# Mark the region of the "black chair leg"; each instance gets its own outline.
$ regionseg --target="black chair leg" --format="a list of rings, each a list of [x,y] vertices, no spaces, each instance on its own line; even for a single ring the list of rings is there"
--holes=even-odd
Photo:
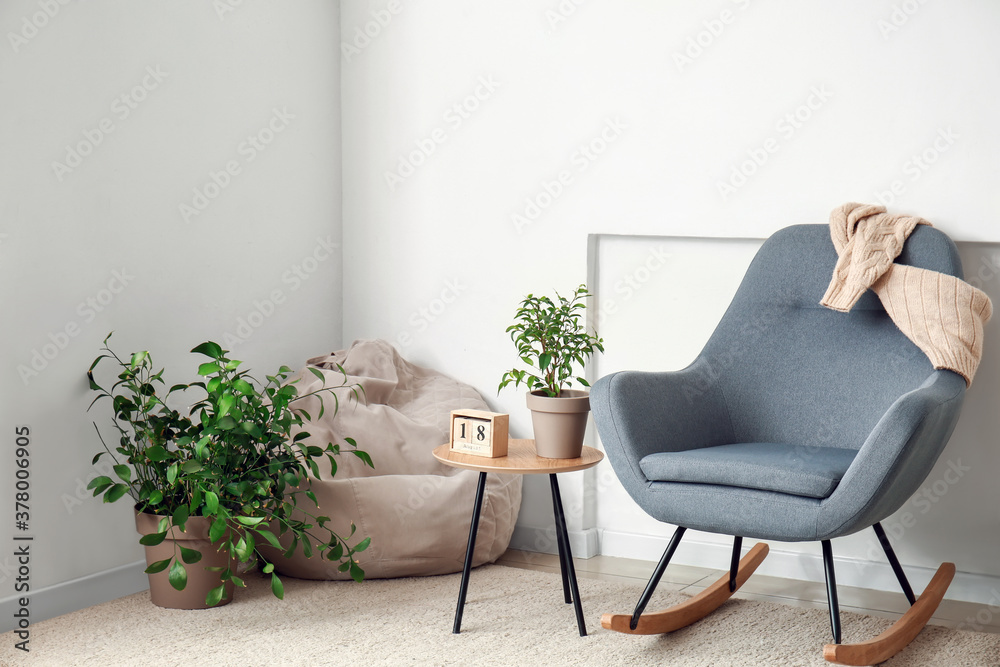
[[[630,629],[635,630],[638,624],[639,619],[652,596],[656,588],[686,529],[684,526],[678,526],[645,589],[641,596],[639,601],[630,620]]]
[[[889,541],[885,532],[880,523],[876,522],[873,526],[875,532],[897,579],[908,601],[911,606],[915,603],[916,599],[910,585]]]
[[[735,592],[737,587],[736,583],[741,552],[742,542],[742,536],[735,536],[734,541],[730,570],[729,585],[730,592]]]
[[[826,579],[828,599],[830,614],[831,627],[834,640],[833,644],[840,644],[841,640],[841,632],[840,615],[831,542],[828,540],[822,540],[822,547]]]

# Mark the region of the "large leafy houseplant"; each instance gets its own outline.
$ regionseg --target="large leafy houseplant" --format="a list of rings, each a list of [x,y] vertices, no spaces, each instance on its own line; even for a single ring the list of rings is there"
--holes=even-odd
[[[556,299],[529,294],[524,298],[515,314],[515,322],[506,329],[515,345],[519,357],[530,369],[514,368],[503,373],[497,393],[509,384],[526,385],[529,391],[526,397],[527,407],[531,410],[536,450],[539,456],[551,458],[577,458],[582,450],[589,410],[589,396],[587,391],[568,389],[574,380],[589,388],[588,381],[573,371],[577,365],[582,368],[595,351],[604,351],[603,340],[585,327],[585,300],[591,295],[582,283],[569,298],[556,293]]]
[[[220,569],[219,585],[206,592],[205,606],[214,606],[225,598],[227,587],[246,585],[232,564],[247,566],[257,560],[264,574],[270,574],[273,595],[283,598],[283,584],[257,546],[265,542],[289,556],[300,547],[307,557],[315,553],[339,564],[339,568],[360,582],[365,575],[352,556],[368,547],[368,538],[349,546],[355,530],[353,523],[346,539],[329,528],[330,518],[312,513],[304,495],[316,510],[316,496],[303,485],[310,476],[319,477],[318,458],[326,456],[336,472],[335,457],[346,451],[372,466],[371,458],[348,437],[344,446],[330,442],[324,448],[299,444],[310,435],[301,427],[313,417],[294,404],[307,396],[322,394],[332,398],[334,411],[340,407],[336,389],[345,389],[357,400],[359,388],[345,383],[300,395],[285,365],[261,383],[215,342],[202,343],[191,351],[209,358],[198,367],[199,382],[174,385],[164,391],[163,369],[156,371],[146,350],[121,359],[108,345],[110,333],[88,373],[90,388],[98,393],[91,406],[106,398],[111,401],[118,446],[111,448],[101,436],[104,449],[93,458],[95,464],[105,455],[112,459],[115,478],[105,475],[94,478],[88,486],[108,503],[130,495],[138,512],[160,516],[156,531],[143,536],[139,542],[149,547],[162,543],[178,529],[183,531],[191,517],[205,517],[210,524],[209,537],[213,548],[229,555],[229,565]],[[167,570],[171,587],[182,591],[187,584],[187,568],[201,561],[202,552],[177,545],[172,556],[149,564],[146,572],[151,575]],[[105,359],[115,366],[118,379],[106,390],[95,380],[94,373]],[[167,404],[172,395],[193,391],[200,395],[185,414]],[[287,549],[278,541],[284,535]],[[310,368],[322,380],[324,375]]]
[[[575,380],[587,388],[590,384],[582,377],[574,375],[574,365],[582,366],[595,351],[604,351],[603,339],[587,331],[584,320],[585,300],[590,295],[585,284],[581,284],[568,299],[556,293],[556,302],[546,296],[526,295],[515,314],[515,322],[506,329],[515,344],[519,358],[533,370],[512,369],[504,373],[498,388],[498,392],[512,382],[517,386],[523,383],[530,390],[541,390],[549,397],[556,397]]]

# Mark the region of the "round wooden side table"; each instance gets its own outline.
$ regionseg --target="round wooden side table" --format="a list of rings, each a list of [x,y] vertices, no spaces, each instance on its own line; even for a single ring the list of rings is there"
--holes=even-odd
[[[454,467],[479,471],[479,477],[453,630],[455,634],[460,633],[463,614],[484,493],[487,473],[510,474],[549,474],[565,603],[573,603],[580,635],[586,637],[586,629],[557,478],[557,473],[585,470],[598,464],[604,457],[602,451],[585,446],[580,457],[572,459],[551,459],[537,456],[533,440],[512,438],[509,442],[507,457],[489,458],[450,451],[449,443],[439,446],[433,450],[434,457],[443,464]]]

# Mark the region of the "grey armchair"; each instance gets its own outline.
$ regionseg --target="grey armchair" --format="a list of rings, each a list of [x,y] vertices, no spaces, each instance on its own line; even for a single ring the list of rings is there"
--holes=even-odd
[[[685,626],[715,609],[739,587],[766,556],[767,546],[759,543],[740,561],[742,538],[822,542],[834,643],[825,648],[826,659],[847,664],[870,664],[895,654],[917,635],[939,603],[954,574],[954,565],[945,562],[917,601],[879,523],[899,508],[920,486],[939,457],[956,424],[966,388],[964,378],[948,370],[934,370],[925,355],[896,328],[874,293],[868,291],[848,314],[819,306],[838,259],[826,225],[799,225],[778,231],[760,248],[730,306],[697,360],[681,372],[618,372],[599,379],[591,390],[592,412],[609,460],[628,493],[651,517],[678,526],[633,615],[604,615],[604,627],[630,633],[661,633]],[[831,539],[873,527],[911,606],[906,615],[875,641],[842,645]],[[729,575],[681,607],[651,614],[642,613],[681,538],[687,528],[735,536]],[[952,240],[932,227],[920,226],[911,234],[897,262],[962,277],[961,264]]]

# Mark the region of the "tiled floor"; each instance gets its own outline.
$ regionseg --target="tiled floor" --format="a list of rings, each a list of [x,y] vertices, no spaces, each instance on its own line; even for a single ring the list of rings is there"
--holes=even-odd
[[[736,597],[763,600],[794,606],[827,609],[825,583],[794,580],[754,574],[737,593]],[[598,556],[588,559],[573,559],[578,577],[631,582],[636,584],[636,599],[655,567],[654,562],[604,556]],[[838,591],[840,609],[896,619],[909,607],[903,594],[858,588],[840,585]],[[1000,633],[1000,614],[983,614],[984,606],[980,604],[954,601],[945,599],[940,605],[930,623],[953,628],[964,621],[964,629]],[[695,594],[708,586],[725,573],[719,570],[671,564],[667,569],[657,590],[676,591]],[[497,562],[501,565],[559,573],[559,560],[557,555],[510,549]]]

